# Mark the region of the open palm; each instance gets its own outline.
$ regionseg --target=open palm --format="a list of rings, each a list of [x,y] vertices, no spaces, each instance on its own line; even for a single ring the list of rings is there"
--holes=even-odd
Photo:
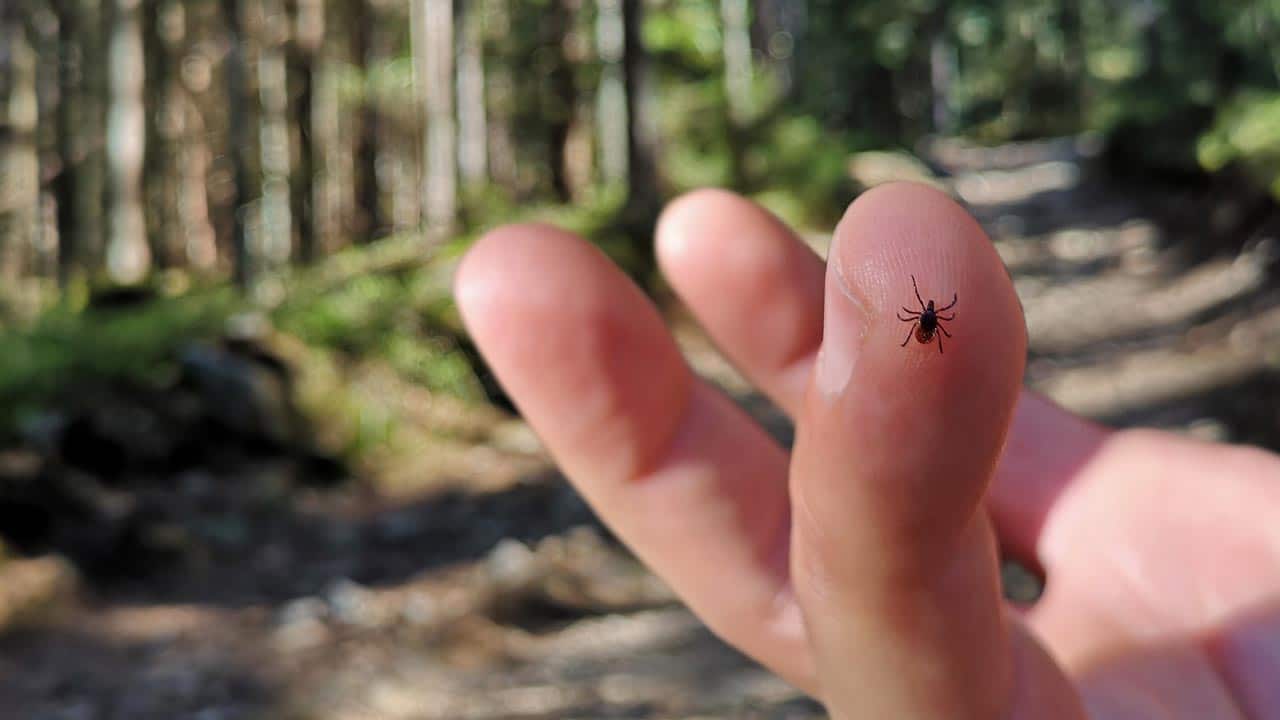
[[[1274,456],[1257,450],[1198,442],[1152,431],[1106,432],[1088,427],[1076,439],[1083,444],[1063,453],[1055,476],[1034,495],[1026,493],[1035,467],[999,474],[992,502],[996,515],[1044,516],[1041,524],[1024,527],[1020,543],[1045,568],[1049,583],[1045,595],[1027,614],[1027,622],[1061,665],[1077,680],[1093,716],[1111,718],[1280,718],[1280,466]],[[1042,427],[1077,422],[1045,403],[1027,397],[1025,412],[1043,414]],[[1002,470],[1033,461],[1033,449],[1019,442],[1010,447]]]
[[[466,323],[503,384],[569,476],[610,526],[722,637],[821,699],[835,717],[1062,718],[1280,718],[1280,460],[1261,451],[1206,444],[1148,431],[1108,432],[1020,389],[1026,341],[1021,310],[1004,268],[977,224],[949,199],[925,187],[893,184],[864,194],[841,221],[826,265],[773,217],[731,193],[704,190],[675,202],[660,222],[657,248],[667,279],[730,359],[796,421],[797,441],[789,454],[731,402],[691,373],[654,308],[599,252],[569,234],[544,226],[512,226],[491,233],[473,249],[458,272],[457,295]],[[903,348],[898,309],[913,302],[913,275],[926,301],[960,296],[944,352],[914,340]],[[1000,599],[997,548],[1045,570],[1046,591],[1034,608],[1011,608]]]

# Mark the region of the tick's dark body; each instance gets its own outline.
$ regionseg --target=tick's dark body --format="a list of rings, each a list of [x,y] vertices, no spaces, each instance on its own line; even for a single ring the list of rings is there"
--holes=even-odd
[[[929,343],[932,339],[936,330],[939,328],[937,314],[934,308],[934,302],[931,300],[922,314],[918,317],[918,325],[915,331],[915,335],[918,341],[922,343]]]
[[[902,344],[904,348],[913,336],[922,344],[929,344],[937,337],[940,354],[943,352],[942,336],[951,337],[948,331],[942,326],[941,321],[949,321],[954,320],[955,315],[946,316],[941,313],[953,308],[958,300],[958,295],[953,296],[952,303],[942,308],[935,308],[935,304],[932,299],[926,304],[921,298],[913,275],[913,287],[921,307],[920,311],[911,310],[905,307],[901,309],[908,315],[897,314],[900,321],[913,323],[912,330]]]

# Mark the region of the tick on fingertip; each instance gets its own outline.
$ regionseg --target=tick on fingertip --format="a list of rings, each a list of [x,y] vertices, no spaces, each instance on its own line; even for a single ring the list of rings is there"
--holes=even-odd
[[[952,337],[942,324],[943,321],[950,321],[955,319],[954,313],[949,316],[942,314],[955,306],[958,300],[958,294],[953,294],[953,301],[947,306],[940,308],[935,308],[935,301],[931,298],[927,304],[922,300],[913,274],[912,282],[916,297],[920,305],[921,311],[910,310],[904,306],[897,316],[899,320],[912,324],[912,328],[901,346],[905,347],[910,341],[913,335],[920,344],[930,344],[936,336],[938,341],[939,353],[943,352],[942,336]],[[906,317],[902,316],[905,311]]]

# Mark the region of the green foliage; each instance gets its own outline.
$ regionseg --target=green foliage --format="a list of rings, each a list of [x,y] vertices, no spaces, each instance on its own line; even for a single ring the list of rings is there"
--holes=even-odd
[[[720,186],[733,184],[731,133],[727,119],[727,107],[721,83],[678,83],[671,80],[662,99],[660,116],[663,137],[668,139],[665,149],[664,170],[668,181],[678,190],[711,185]]]
[[[746,170],[760,188],[756,197],[787,221],[799,227],[830,228],[837,221],[856,191],[848,170],[848,156],[859,148],[859,144],[826,130],[813,117],[803,116],[782,117],[765,127],[763,141],[754,145],[748,150],[745,161]]]
[[[868,134],[829,127],[812,114],[795,111],[779,92],[777,78],[761,64],[754,73],[748,99],[754,111],[741,127],[731,123],[724,75],[724,44],[718,0],[675,3],[649,16],[644,35],[659,81],[658,114],[663,145],[663,171],[672,193],[708,186],[730,187],[756,197],[789,221],[805,226],[828,227],[843,211],[855,192],[845,165],[846,156],[873,143]]]
[[[715,76],[722,68],[723,36],[720,27],[719,0],[691,0],[674,4],[662,12],[655,12],[648,15],[642,35],[646,48],[658,63],[670,70],[678,70],[681,75],[706,78]]]
[[[382,361],[406,381],[471,400],[481,399],[482,391],[470,359],[461,349],[461,329],[448,291],[447,274],[451,258],[463,245],[448,246],[433,262],[421,261],[420,243],[401,237],[346,251],[290,280],[288,298],[269,314],[278,329],[301,340],[310,351],[288,360],[294,365],[330,367],[318,358]],[[220,336],[233,314],[252,308],[232,288],[199,289],[177,297],[159,296],[148,303],[113,309],[84,309],[65,304],[50,309],[27,326],[11,328],[0,334],[0,435],[14,432],[24,418],[80,388],[101,383],[160,383],[173,379],[179,349],[190,341]],[[357,452],[385,434],[387,421],[362,403],[343,397],[339,369],[329,368],[325,408],[355,417],[343,449]]]
[[[403,288],[397,278],[381,276],[358,277],[346,285],[305,304],[289,303],[276,314],[280,329],[295,335],[308,342],[351,352],[367,349],[377,342],[379,337],[389,331],[394,331],[412,321],[412,310],[402,306]]]
[[[388,363],[401,375],[432,390],[446,392],[473,400],[482,397],[474,369],[458,347],[459,332],[450,316],[454,311],[446,289],[433,278],[431,265],[357,277],[305,302],[288,301],[275,311],[273,318],[278,328],[310,345],[355,358],[378,358]]]
[[[1243,94],[1221,110],[1211,130],[1202,137],[1197,147],[1198,158],[1205,168],[1215,171],[1236,163],[1254,174],[1280,200],[1280,92],[1252,92]]]
[[[152,382],[173,370],[174,349],[192,339],[218,332],[240,304],[229,290],[199,292],[179,298],[162,298],[142,306],[116,310],[75,310],[61,305],[47,312],[28,328],[9,330],[0,335],[0,433],[12,431],[22,418],[52,400],[86,383],[124,380],[142,383]]]
[[[383,400],[349,389],[349,370],[338,353],[319,346],[305,345],[289,354],[287,359],[297,381],[294,388],[299,409],[309,419],[315,445],[337,454],[352,462],[360,462],[385,446],[398,430],[398,419]]]

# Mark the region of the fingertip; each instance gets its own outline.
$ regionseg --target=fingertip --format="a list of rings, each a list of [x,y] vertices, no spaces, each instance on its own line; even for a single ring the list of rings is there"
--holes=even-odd
[[[522,223],[499,227],[483,235],[465,255],[455,274],[453,291],[464,323],[473,334],[490,335],[488,325],[496,325],[500,334],[507,334],[512,317],[559,310],[564,314],[592,315],[613,306],[607,299],[616,292],[627,293],[629,285],[625,278],[600,250],[572,233],[552,225],[540,223]]]
[[[850,205],[850,209],[873,206],[883,202],[937,202],[959,207],[950,195],[930,184],[906,180],[901,180],[879,184],[861,193]]]
[[[489,294],[488,278],[491,273],[491,253],[489,238],[498,231],[494,230],[483,236],[470,247],[463,256],[454,272],[452,280],[452,293],[460,315],[465,326],[471,328],[477,308]]]
[[[957,218],[976,225],[976,220],[949,195],[932,185],[911,181],[895,181],[878,185],[863,192],[851,202],[840,222],[841,226],[848,219],[868,213],[877,213],[902,208],[912,208],[928,211],[936,209],[943,209],[957,213]]]
[[[959,301],[952,311],[958,320],[945,327],[962,332],[954,338],[942,337],[946,355],[957,354],[950,366],[969,372],[980,360],[1012,378],[1012,384],[1020,384],[1026,349],[1026,329],[1020,303],[1003,262],[981,226],[969,212],[940,190],[921,183],[901,182],[878,186],[860,196],[847,210],[836,231],[830,261],[838,276],[855,289],[887,327],[905,331],[907,325],[898,323],[898,309],[919,310],[932,299],[940,307]],[[908,341],[907,351],[924,349]],[[923,360],[912,353],[911,360]]]
[[[693,379],[653,303],[599,249],[574,234],[549,225],[525,224],[501,227],[480,238],[463,260],[455,277],[455,291],[466,328],[521,412],[554,453],[569,453],[576,459],[567,463],[566,471],[589,466],[590,472],[613,476],[633,474],[652,459],[679,418],[671,408],[680,408]]]
[[[999,257],[976,220],[946,195],[924,184],[896,183],[877,187],[858,198],[847,211],[836,232],[829,257],[823,337],[800,430],[818,450],[811,453],[817,478],[825,456],[844,453],[861,463],[866,487],[851,492],[874,497],[879,521],[898,527],[900,534],[946,536],[962,528],[984,494],[1004,442],[1022,379],[1025,360],[1025,328],[1017,298]],[[850,492],[838,477],[804,485],[815,494],[815,506],[846,507],[862,500],[832,500]],[[920,321],[931,304],[933,321],[928,329]]]
[[[522,223],[501,226],[487,232],[468,249],[459,264],[454,277],[454,293],[461,306],[469,305],[505,288],[512,284],[504,281],[504,276],[525,265],[535,256],[557,251],[557,247],[576,241],[570,233],[550,225],[539,223]]]
[[[669,203],[660,215],[656,229],[656,249],[660,265],[666,273],[678,272],[689,264],[690,257],[696,257],[706,246],[698,241],[708,238],[708,225],[750,210],[750,201],[729,191],[717,188],[701,188],[685,193]]]
[[[985,233],[970,213],[947,194],[930,185],[908,181],[900,181],[879,185],[862,193],[849,205],[837,226],[836,235],[840,237],[849,231],[868,224],[889,224],[882,229],[889,231],[912,221],[918,225],[940,222],[958,231],[975,234],[985,240]]]
[[[699,189],[681,196],[667,207],[659,220],[656,240],[659,265],[674,290],[725,353],[759,388],[790,412],[798,408],[808,374],[808,365],[821,333],[823,262],[787,225],[765,208],[743,196],[721,189]]]
[[[495,291],[503,286],[501,278],[505,268],[501,261],[503,251],[519,240],[530,228],[514,225],[509,225],[496,228],[485,233],[467,250],[454,273],[453,282],[453,294],[464,322],[469,326],[474,322],[478,309],[494,299]]]

